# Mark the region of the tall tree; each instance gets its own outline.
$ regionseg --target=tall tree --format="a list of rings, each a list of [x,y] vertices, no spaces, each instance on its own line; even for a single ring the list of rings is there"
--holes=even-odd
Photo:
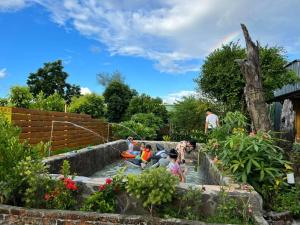
[[[112,81],[117,81],[121,83],[124,83],[125,79],[123,75],[118,71],[114,71],[113,73],[107,73],[103,72],[96,75],[98,76],[96,76],[99,83],[100,84],[105,87],[109,85]]]
[[[43,68],[39,68],[37,72],[30,74],[27,80],[27,84],[29,88],[31,93],[36,96],[42,91],[45,95],[47,97],[55,93],[57,93],[61,96],[68,102],[69,102],[72,96],[80,96],[80,88],[77,86],[68,84],[66,81],[68,75],[64,70],[61,59],[53,62],[45,63]]]
[[[245,39],[247,50],[247,58],[243,60],[238,60],[239,65],[241,66],[241,70],[244,76],[245,80],[245,87],[244,89],[247,106],[255,130],[261,130],[268,131],[271,129],[271,125],[270,120],[268,116],[267,106],[265,100],[263,87],[262,82],[259,53],[259,45],[257,41],[257,45],[252,41],[248,31],[245,25],[241,23],[241,25]]]
[[[240,46],[239,43],[232,43],[234,42],[224,45],[207,56],[202,67],[199,77],[195,80],[198,85],[198,89],[200,90],[210,97],[226,104],[228,110],[246,110],[246,105],[244,99],[244,91],[245,81],[239,66],[235,61],[237,59],[241,59],[246,57],[245,49]],[[259,48],[259,52],[261,71],[263,86],[267,100],[272,99],[274,90],[287,84],[292,83],[298,80],[296,74],[284,67],[288,61],[284,55],[284,49],[279,47],[272,47],[266,46]]]
[[[129,86],[119,81],[113,80],[113,81],[109,83],[104,92],[103,95],[105,99],[105,103],[107,104],[107,117],[110,122],[120,122],[123,118],[128,107],[130,101],[134,94],[132,90],[129,87]]]
[[[168,118],[168,113],[166,108],[163,104],[163,103],[162,99],[158,98],[153,98],[150,96],[145,94],[141,94],[141,95],[133,97],[130,102],[127,111],[127,117],[129,118],[135,114],[138,113],[152,113],[156,116],[160,117],[164,122],[167,122]]]

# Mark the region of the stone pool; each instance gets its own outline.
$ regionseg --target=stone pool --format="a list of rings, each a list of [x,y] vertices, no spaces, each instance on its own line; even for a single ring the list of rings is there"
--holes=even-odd
[[[142,172],[141,168],[129,165],[127,164],[125,160],[120,160],[106,166],[102,169],[96,172],[92,175],[91,174],[90,178],[102,178],[100,177],[110,178],[117,174],[118,170],[122,169],[122,168],[126,167],[125,174],[138,174]],[[186,183],[189,184],[206,184],[209,182],[205,179],[204,170],[200,168],[202,167],[197,167],[197,165],[190,163],[192,164],[186,164],[187,172],[188,170],[186,177]]]
[[[98,186],[105,183],[105,178],[114,176],[118,170],[126,164],[120,159],[120,153],[128,148],[125,140],[121,140],[91,147],[68,153],[54,156],[45,159],[44,162],[49,165],[50,171],[54,176],[59,176],[60,170],[64,160],[68,160],[70,164],[72,173],[76,173],[77,175],[74,179],[77,183],[81,184],[82,190],[82,198],[86,197],[92,193],[98,191]],[[206,215],[213,215],[218,204],[218,194],[221,190],[223,185],[232,186],[234,189],[229,189],[228,193],[230,197],[242,200],[244,201],[249,198],[250,203],[253,207],[253,216],[258,224],[266,224],[262,216],[262,199],[254,190],[250,193],[240,189],[238,184],[231,183],[231,179],[223,175],[205,153],[201,154],[201,145],[198,144],[196,151],[186,157],[188,162],[198,162],[195,164],[188,164],[187,183],[181,183],[177,186],[177,190],[182,191],[188,190],[189,186],[196,188],[200,188],[204,190],[203,195],[202,193],[203,204],[202,212]],[[177,142],[146,141],[146,143],[151,145],[152,149],[156,149],[156,144],[160,144],[166,149],[176,148]],[[140,168],[134,167],[128,167],[126,173],[139,173],[141,172]],[[124,213],[120,212],[122,214],[116,214],[118,218]],[[136,204],[133,202],[132,207]],[[199,224],[205,224],[200,222],[199,222]],[[125,213],[127,217],[129,215]]]

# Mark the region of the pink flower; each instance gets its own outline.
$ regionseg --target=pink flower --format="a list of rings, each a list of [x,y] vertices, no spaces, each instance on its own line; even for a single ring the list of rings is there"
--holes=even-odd
[[[49,200],[51,196],[47,193],[44,195],[44,198],[47,202]]]
[[[111,184],[112,183],[112,179],[111,178],[107,178],[106,180],[106,184]]]
[[[99,191],[103,191],[105,189],[105,185],[100,185],[99,187]]]

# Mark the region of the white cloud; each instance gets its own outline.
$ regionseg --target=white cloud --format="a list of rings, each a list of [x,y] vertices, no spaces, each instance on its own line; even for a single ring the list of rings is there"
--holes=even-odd
[[[30,2],[26,0],[0,0],[0,11],[8,11],[12,10],[14,11],[22,8],[26,6],[27,2],[28,3]]]
[[[192,91],[182,90],[184,91],[182,91],[175,93],[171,93],[166,96],[162,97],[164,103],[167,104],[173,104],[177,101],[183,100],[184,96],[185,97],[191,96],[200,97],[200,94],[198,92]]]
[[[80,89],[80,93],[83,95],[90,94],[92,93],[90,89],[87,87],[81,87]]]
[[[199,70],[201,60],[211,51],[225,43],[242,38],[240,22],[246,23],[253,38],[272,45],[281,45],[290,50],[299,52],[299,47],[297,48],[298,37],[300,36],[300,26],[296,26],[299,16],[300,0],[294,0],[263,0],[227,0],[223,1],[217,0],[155,0],[151,1],[123,0],[105,0],[101,1],[91,0],[26,0],[38,3],[47,8],[53,21],[67,28],[72,27],[85,36],[97,40],[106,46],[108,51],[113,55],[126,55],[146,58],[152,60],[156,68],[163,72],[182,72]],[[6,2],[20,2],[16,6],[24,4],[25,0],[0,0]]]
[[[6,68],[2,68],[1,70],[0,68],[0,79],[5,77],[7,74],[7,69]]]

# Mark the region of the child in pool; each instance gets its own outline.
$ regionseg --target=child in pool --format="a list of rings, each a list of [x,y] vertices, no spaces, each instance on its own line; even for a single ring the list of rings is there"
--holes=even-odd
[[[168,153],[170,160],[170,162],[168,166],[167,165],[167,170],[171,172],[174,175],[179,177],[180,182],[184,182],[185,180],[185,179],[180,166],[177,160],[178,156],[178,152],[174,149],[171,149]]]
[[[152,149],[151,145],[147,144],[143,150],[141,152],[141,157],[140,155],[141,163],[141,167],[144,168],[145,166],[150,160],[152,156]]]

